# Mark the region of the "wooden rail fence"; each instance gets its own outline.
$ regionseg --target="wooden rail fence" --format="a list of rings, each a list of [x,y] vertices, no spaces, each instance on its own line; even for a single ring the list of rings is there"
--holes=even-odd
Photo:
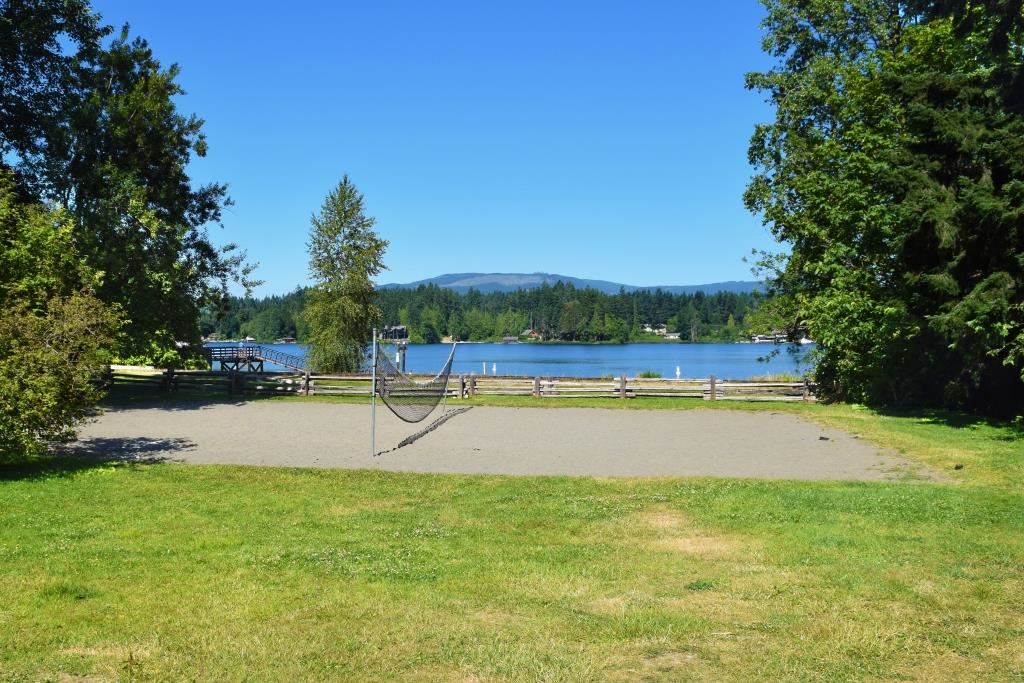
[[[723,380],[715,377],[687,379],[631,378],[621,375],[615,378],[529,377],[460,375],[450,377],[447,396],[454,399],[478,396],[582,397],[593,398],[673,397],[709,400],[780,401],[815,401],[815,385],[809,382],[776,382]],[[371,378],[365,374],[339,375],[319,375],[278,372],[227,372],[166,370],[147,374],[115,372],[113,376],[113,387],[168,392],[182,391],[264,395],[285,394],[369,396]]]

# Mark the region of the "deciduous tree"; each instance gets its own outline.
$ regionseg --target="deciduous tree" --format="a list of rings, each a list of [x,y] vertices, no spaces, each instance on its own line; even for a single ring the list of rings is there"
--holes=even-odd
[[[231,278],[247,287],[257,283],[250,279],[252,269],[233,245],[215,246],[206,229],[219,221],[222,208],[228,203],[225,184],[193,185],[186,168],[192,159],[206,155],[207,145],[199,117],[183,115],[177,105],[184,92],[177,80],[178,66],[163,67],[142,38],[130,39],[127,26],[112,41],[104,42],[112,32],[82,0],[0,0],[0,153],[15,171],[19,186],[31,199],[65,206],[74,220],[74,246],[90,267],[104,275],[95,294],[124,311],[126,319],[118,338],[119,355],[174,359],[178,341],[199,343],[199,311],[224,297]]]

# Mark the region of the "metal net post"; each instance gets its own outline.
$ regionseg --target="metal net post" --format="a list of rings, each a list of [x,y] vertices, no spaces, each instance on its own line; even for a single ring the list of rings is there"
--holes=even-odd
[[[373,327],[372,342],[372,354],[373,360],[372,364],[371,385],[371,444],[370,452],[371,458],[375,456],[376,452],[375,447],[375,410],[377,391],[377,329]]]

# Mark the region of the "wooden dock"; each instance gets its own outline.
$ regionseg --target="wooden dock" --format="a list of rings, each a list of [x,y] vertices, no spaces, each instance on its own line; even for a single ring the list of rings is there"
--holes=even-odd
[[[307,373],[305,359],[299,356],[288,354],[260,345],[251,345],[205,347],[204,352],[213,369],[215,362],[219,364],[219,370],[226,372],[249,372],[264,373],[264,363],[269,362],[289,369]]]

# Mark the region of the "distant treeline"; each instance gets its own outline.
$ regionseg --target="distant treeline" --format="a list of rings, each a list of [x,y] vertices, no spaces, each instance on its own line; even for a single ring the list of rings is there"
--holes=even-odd
[[[279,338],[292,337],[302,341],[307,339],[309,331],[302,314],[306,304],[306,288],[297,288],[293,293],[257,298],[229,297],[223,309],[207,309],[201,314],[200,329],[204,338],[214,335],[222,339],[239,339],[247,336],[262,341],[272,341]]]
[[[671,294],[659,290],[624,292],[612,295],[559,282],[555,285],[511,292],[482,293],[472,290],[462,295],[433,285],[409,289],[385,289],[378,292],[384,325],[406,325],[412,342],[436,343],[447,337],[475,341],[499,340],[533,330],[546,340],[598,342],[624,342],[652,338],[642,331],[643,325],[664,326],[685,341],[735,341],[747,336],[746,317],[756,307],[757,295],[747,293]],[[306,297],[304,289],[289,294],[258,299],[231,298],[222,314],[208,310],[200,323],[204,335],[215,334],[221,338],[241,338],[247,336],[263,341],[292,336],[303,342],[309,331],[302,317]]]

